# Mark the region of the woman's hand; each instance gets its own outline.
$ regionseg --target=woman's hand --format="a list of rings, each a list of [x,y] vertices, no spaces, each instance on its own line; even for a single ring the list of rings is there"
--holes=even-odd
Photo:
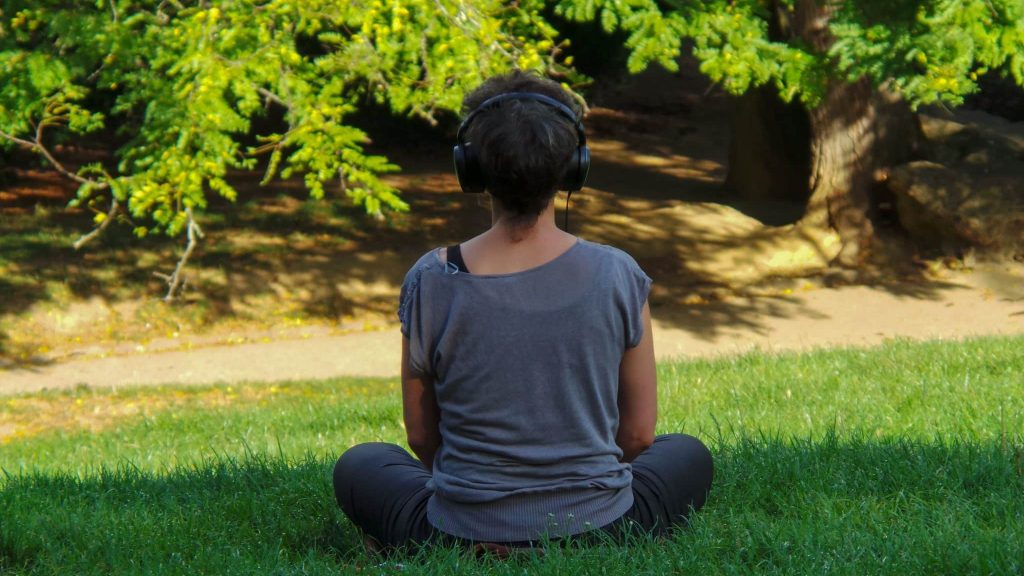
[[[432,378],[424,375],[413,375],[409,365],[409,339],[403,336],[402,355],[402,381],[403,411],[408,445],[428,470],[432,470],[434,458],[441,441],[439,429],[440,413],[437,403]]]
[[[620,364],[618,397],[619,421],[616,443],[623,452],[622,462],[630,462],[639,454],[653,443],[657,413],[657,387],[655,361],[649,304],[645,302],[643,309],[643,335],[638,345],[625,351]]]

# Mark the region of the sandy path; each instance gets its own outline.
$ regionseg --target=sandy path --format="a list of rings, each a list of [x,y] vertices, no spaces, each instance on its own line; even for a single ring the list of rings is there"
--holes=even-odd
[[[1024,334],[1024,281],[1018,269],[992,267],[969,274],[952,275],[940,282],[873,287],[861,286],[816,289],[772,298],[738,298],[707,304],[654,310],[656,350],[660,359],[730,354],[754,348],[777,351],[829,346],[877,344],[888,338],[952,339],[984,334]],[[256,382],[353,376],[397,377],[399,362],[399,334],[396,326],[389,330],[339,335],[312,333],[308,338],[127,355],[0,371],[0,394],[13,394],[86,385],[104,387],[165,384],[200,384],[248,381]]]

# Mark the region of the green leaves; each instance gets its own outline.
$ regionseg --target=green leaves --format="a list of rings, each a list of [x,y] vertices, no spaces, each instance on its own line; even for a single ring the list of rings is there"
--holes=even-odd
[[[663,12],[655,0],[562,0],[555,5],[556,13],[568,19],[578,21],[599,20],[604,31],[610,33],[620,29],[630,33],[625,44],[632,51],[626,65],[632,73],[640,72],[652,63],[657,63],[669,70],[677,70],[676,60],[681,49],[681,42],[688,34],[688,26],[681,12]]]
[[[736,2],[713,0],[693,3],[673,2],[660,4],[650,0],[562,0],[555,8],[559,14],[572,20],[599,20],[606,31],[623,30],[629,33],[626,46],[632,51],[626,65],[635,74],[655,62],[669,70],[676,70],[683,39],[691,39],[696,56],[701,60],[701,70],[731,93],[740,94],[754,86],[771,82],[776,84],[784,98],[788,100],[801,94],[808,101],[814,100],[824,91],[815,57],[800,46],[771,41],[768,37],[767,13],[761,3],[756,1]]]
[[[740,94],[755,86],[773,82],[786,102],[798,96],[807,102],[815,102],[825,90],[817,68],[821,64],[814,54],[802,46],[773,41],[769,38],[767,21],[759,6],[753,3],[737,4],[718,3],[715,9],[696,13],[692,16],[688,31],[694,38],[696,55],[701,61],[701,70],[731,93]]]
[[[235,0],[163,2],[105,0],[71,5],[47,0],[7,0],[0,11],[0,128],[6,140],[28,147],[46,146],[47,139],[34,131],[39,125],[76,134],[102,129],[122,143],[111,165],[86,168],[75,176],[83,182],[76,201],[82,205],[115,195],[135,222],[139,234],[161,231],[174,235],[182,230],[186,209],[204,210],[210,193],[232,200],[237,194],[227,175],[233,170],[253,170],[261,158],[266,158],[265,185],[278,176],[301,175],[311,195],[318,198],[337,189],[374,216],[408,207],[381,176],[398,168],[384,158],[364,153],[369,136],[346,122],[361,102],[376,101],[401,114],[415,114],[432,121],[439,110],[458,110],[463,94],[489,76],[517,67],[544,70],[556,67],[563,47],[554,29],[542,18],[543,1],[527,0],[514,5],[498,0],[305,0]]]
[[[964,96],[976,90],[975,78],[978,66],[1000,67],[1010,52],[1001,50],[997,47],[998,39],[1010,23],[1003,20],[995,4],[984,0],[934,1],[915,8],[905,3],[896,5],[896,10],[866,3],[862,7],[848,6],[834,14],[831,27],[836,39],[829,53],[837,62],[839,71],[850,77],[867,76],[877,83],[889,83],[915,104],[943,101],[955,104],[961,103]]]
[[[798,97],[808,106],[816,105],[830,82],[868,77],[877,85],[885,85],[903,94],[913,105],[941,101],[959,105],[964,96],[976,90],[975,78],[988,69],[1002,69],[1024,86],[1024,0],[861,0],[823,5],[787,1],[767,2],[760,0],[560,0],[555,12],[574,21],[599,21],[606,31],[622,30],[628,33],[627,45],[632,51],[627,65],[635,73],[655,62],[673,71],[684,38],[690,40],[703,72],[730,92],[738,95],[757,85],[774,84],[785,101]],[[816,50],[797,27],[812,9],[824,14],[832,40],[825,51]],[[777,29],[770,33],[771,21]]]
[[[599,21],[606,31],[625,31],[629,70],[637,72],[654,63],[674,71],[684,40],[691,44],[705,74],[733,94],[771,83],[787,101],[796,98],[813,107],[831,82],[865,77],[898,91],[915,104],[942,101],[956,103],[976,89],[976,76],[989,70],[1002,70],[1024,85],[1024,0],[862,0],[826,5],[829,40],[823,50],[795,29],[799,13],[817,4],[755,0],[527,0],[514,3],[492,0],[229,0],[155,3],[141,0],[100,0],[72,5],[51,0],[6,0],[0,8],[0,140],[40,151],[61,131],[65,138],[96,131],[122,144],[113,163],[73,175],[81,184],[79,202],[117,197],[141,230],[178,233],[187,208],[203,210],[211,194],[234,199],[230,171],[265,167],[264,185],[279,176],[301,175],[311,195],[318,198],[336,189],[375,216],[408,207],[380,177],[398,168],[384,158],[364,153],[370,136],[346,122],[359,104],[371,101],[433,122],[441,111],[458,110],[463,94],[488,77],[519,66],[576,78],[565,52],[567,43],[543,16],[549,8],[567,19]]]

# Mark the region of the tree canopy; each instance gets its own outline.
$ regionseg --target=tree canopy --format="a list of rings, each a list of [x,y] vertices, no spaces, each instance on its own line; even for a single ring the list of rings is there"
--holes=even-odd
[[[137,235],[162,231],[174,235],[187,228],[193,210],[204,210],[212,193],[232,200],[237,195],[228,176],[230,169],[265,169],[264,181],[301,174],[311,195],[318,198],[333,181],[371,215],[407,208],[396,191],[380,178],[396,168],[387,158],[366,153],[367,134],[349,121],[362,102],[373,101],[398,112],[433,120],[438,111],[458,109],[463,94],[487,77],[516,67],[575,79],[567,43],[553,24],[565,20],[598,21],[607,32],[623,31],[632,72],[656,63],[673,70],[683,46],[690,43],[704,73],[736,95],[761,85],[773,85],[784,100],[798,99],[811,109],[824,99],[832,83],[864,79],[901,95],[914,105],[940,101],[956,104],[977,88],[977,76],[996,69],[1024,85],[1024,0],[855,0],[818,4],[811,0],[527,0],[511,3],[495,0],[104,0],[71,3],[48,0],[3,0],[0,4],[0,142],[37,151],[80,186],[74,203],[94,208],[97,226],[120,211],[130,215]],[[69,170],[51,150],[53,142],[99,133],[119,143],[112,161]]]
[[[674,71],[685,38],[690,40],[703,72],[734,95],[743,93],[756,85],[773,84],[785,101],[798,97],[811,107],[820,102],[829,81],[865,78],[898,92],[915,105],[942,101],[956,105],[978,89],[977,78],[993,69],[1011,74],[1018,84],[1024,85],[1024,1],[1015,0],[854,0],[819,3],[827,13],[827,32],[831,37],[826,50],[818,50],[808,39],[773,28],[799,27],[800,4],[814,4],[814,0],[668,0],[561,0],[555,9],[568,18],[580,21],[599,20],[607,31],[623,30],[628,33],[626,44],[632,51],[627,67],[636,73],[654,62]]]
[[[139,236],[158,230],[174,235],[184,230],[192,209],[203,210],[211,193],[233,200],[236,192],[227,176],[230,169],[255,169],[262,154],[267,157],[264,181],[301,174],[312,197],[321,197],[327,184],[335,181],[354,202],[373,214],[407,208],[395,190],[379,178],[396,167],[385,158],[365,153],[368,135],[347,120],[361,102],[374,101],[395,111],[432,120],[438,110],[458,110],[463,93],[489,76],[515,67],[544,71],[558,68],[561,48],[556,32],[540,15],[543,3],[530,0],[511,6],[498,0],[356,0],[225,0],[213,2],[118,0],[70,3],[47,0],[5,0],[0,6],[0,135],[4,140],[44,154],[58,170],[81,183],[75,203],[94,207],[99,225],[121,205],[132,218]],[[90,164],[72,172],[50,150],[52,142],[103,130],[122,141],[112,165]],[[260,118],[275,115],[283,120],[280,130],[261,131]],[[113,201],[113,210],[98,209]]]

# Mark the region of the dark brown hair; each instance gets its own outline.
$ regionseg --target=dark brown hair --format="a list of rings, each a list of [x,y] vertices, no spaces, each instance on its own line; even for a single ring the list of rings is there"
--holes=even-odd
[[[478,114],[467,128],[465,138],[476,150],[488,191],[508,214],[525,224],[531,224],[552,199],[563,179],[571,157],[577,146],[577,133],[573,122],[549,104],[530,100],[506,100]],[[518,71],[490,78],[464,98],[463,114],[470,113],[491,97],[510,92],[532,92],[550,97],[564,104],[579,117],[580,111],[576,100],[557,83],[530,73]]]

